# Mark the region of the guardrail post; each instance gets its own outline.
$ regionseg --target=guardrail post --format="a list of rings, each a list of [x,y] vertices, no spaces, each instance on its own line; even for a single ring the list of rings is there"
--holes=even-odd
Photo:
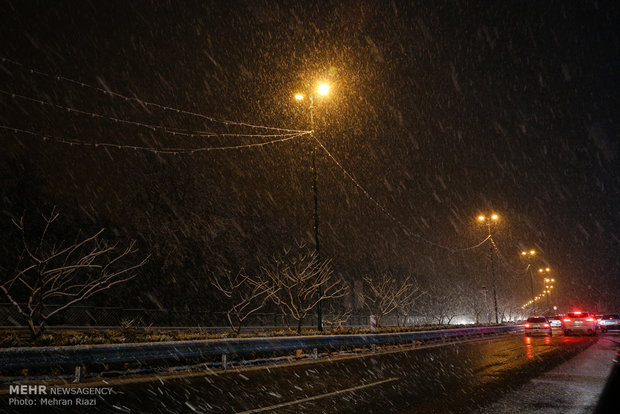
[[[227,370],[227,353],[226,355],[225,353],[221,355],[221,360],[222,368],[223,370]]]
[[[318,352],[317,348],[313,348],[312,354],[312,358],[314,359],[318,359]]]
[[[74,373],[74,378],[73,383],[77,383],[81,382],[82,367],[78,365],[79,366],[75,366]]]
[[[376,351],[376,344],[371,344],[371,350],[374,354]]]

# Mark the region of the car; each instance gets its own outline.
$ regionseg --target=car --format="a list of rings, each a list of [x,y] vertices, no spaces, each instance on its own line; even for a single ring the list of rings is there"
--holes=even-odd
[[[529,337],[535,334],[542,334],[548,336],[552,336],[552,331],[550,323],[548,319],[544,316],[534,316],[528,318],[524,325],[525,336]]]
[[[548,317],[549,322],[551,327],[554,328],[561,328],[562,326],[562,315],[555,315],[557,316],[552,316]]]
[[[600,329],[603,333],[609,330],[616,330],[620,329],[620,314],[606,314],[601,317],[598,323]]]
[[[566,314],[562,321],[563,332],[565,336],[570,336],[577,333],[581,333],[595,336],[597,333],[597,322],[593,315],[588,312],[580,311],[574,311]]]

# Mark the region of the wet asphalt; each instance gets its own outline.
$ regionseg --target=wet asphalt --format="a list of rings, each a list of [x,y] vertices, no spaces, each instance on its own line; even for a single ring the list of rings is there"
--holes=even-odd
[[[555,336],[526,338],[519,334],[495,339],[482,339],[477,341],[404,350],[379,349],[377,353],[327,356],[315,361],[309,358],[295,363],[246,368],[234,368],[228,371],[210,370],[177,377],[149,375],[135,382],[136,378],[107,380],[116,394],[99,398],[96,407],[89,407],[88,412],[173,413],[250,413],[261,412],[296,413],[459,413],[478,410],[517,390],[533,378],[537,377],[570,359],[596,342],[600,338]],[[83,407],[33,407],[27,412],[85,412]]]

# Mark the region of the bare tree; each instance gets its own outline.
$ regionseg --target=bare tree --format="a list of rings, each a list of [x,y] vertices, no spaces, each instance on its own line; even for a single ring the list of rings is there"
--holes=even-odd
[[[223,270],[218,277],[212,281],[212,285],[226,297],[228,301],[227,317],[230,328],[238,336],[243,325],[248,318],[263,307],[268,296],[269,291],[266,279],[254,281],[247,276],[243,270],[236,273],[231,272],[227,270]]]
[[[324,317],[323,321],[325,325],[328,325],[334,327],[341,328],[343,324],[347,322],[350,318],[352,314],[353,310],[351,306],[337,307],[331,306],[327,313]]]
[[[297,322],[297,333],[301,332],[302,322],[312,310],[316,308],[319,303],[332,298],[344,296],[345,288],[341,280],[333,277],[333,273],[329,261],[319,261],[315,252],[308,249],[302,244],[292,249],[285,250],[284,254],[274,257],[271,263],[263,266],[257,277],[253,279],[253,284],[258,287],[263,285],[267,288],[269,298],[285,314]],[[322,289],[322,296],[318,297],[317,290],[320,285]]]
[[[459,283],[461,292],[460,301],[463,307],[463,310],[474,318],[474,322],[478,325],[482,321],[487,321],[482,317],[486,309],[485,295],[483,290],[478,288],[476,284]]]
[[[387,273],[383,273],[379,277],[373,278],[369,276],[364,277],[365,286],[364,290],[361,294],[364,305],[372,315],[376,316],[377,322],[377,326],[379,326],[383,317],[392,313],[400,307],[404,307],[407,303],[415,297],[419,290],[417,283],[409,276],[401,280],[397,280]]]
[[[461,310],[461,305],[460,301],[461,297],[461,292],[457,284],[452,288],[440,289],[436,288],[429,296],[429,301],[428,310],[433,319],[439,324],[450,324],[454,318],[458,315]]]
[[[513,320],[517,318],[517,316],[522,310],[520,305],[517,301],[514,295],[509,290],[505,290],[502,294],[501,292],[498,306],[500,318],[499,317],[500,323]],[[547,312],[551,313],[553,309],[547,309]]]
[[[396,309],[400,317],[397,319],[397,323],[400,327],[400,323],[399,321],[401,315],[403,319],[403,326],[406,325],[408,317],[415,309],[419,299],[427,293],[421,289],[416,279],[412,277],[409,277],[409,285],[406,292],[399,296],[396,300]]]
[[[57,220],[59,215],[54,208],[48,218],[44,216],[45,225],[41,235],[37,237],[38,241],[31,246],[27,237],[23,216],[19,221],[13,220],[21,235],[22,253],[13,276],[0,284],[0,289],[17,310],[28,326],[33,338],[39,337],[49,319],[70,307],[116,285],[124,283],[134,278],[137,274],[132,272],[147,262],[148,257],[133,265],[126,263],[130,256],[136,252],[134,241],[122,251],[117,250],[117,246],[101,239],[103,229],[91,236],[65,246],[48,240],[50,228]]]

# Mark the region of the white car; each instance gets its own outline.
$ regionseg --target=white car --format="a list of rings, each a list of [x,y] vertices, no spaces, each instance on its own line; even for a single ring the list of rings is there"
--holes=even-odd
[[[604,333],[610,330],[620,330],[620,314],[605,314],[599,319],[598,323],[600,330]]]
[[[560,315],[556,316],[552,316],[548,317],[549,322],[551,327],[554,328],[561,328],[562,326],[562,316]]]
[[[589,312],[576,311],[570,312],[565,315],[562,321],[563,331],[565,336],[569,336],[578,333],[586,334],[594,336],[597,334],[597,321],[592,314],[591,316]]]
[[[531,336],[536,334],[540,334],[548,336],[552,336],[552,330],[549,322],[545,316],[535,316],[528,318],[524,325],[525,336]]]

